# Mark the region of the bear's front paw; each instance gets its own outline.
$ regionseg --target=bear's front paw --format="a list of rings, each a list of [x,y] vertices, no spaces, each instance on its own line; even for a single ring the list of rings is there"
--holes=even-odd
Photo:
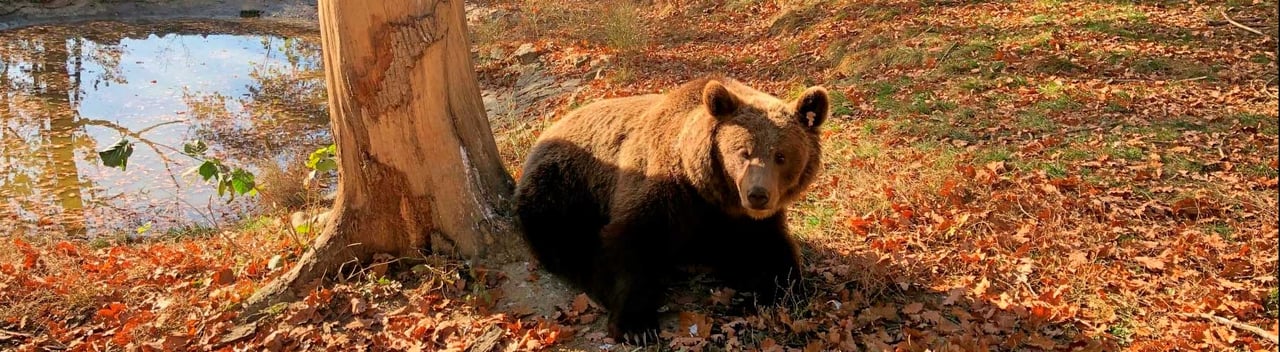
[[[639,346],[648,346],[660,343],[659,330],[653,329],[639,332],[623,334],[620,342],[630,345]]]
[[[659,330],[657,326],[657,321],[650,322],[652,323],[637,324],[633,323],[625,324],[616,322],[612,322],[609,327],[609,336],[616,342],[639,346],[646,346],[659,343]]]

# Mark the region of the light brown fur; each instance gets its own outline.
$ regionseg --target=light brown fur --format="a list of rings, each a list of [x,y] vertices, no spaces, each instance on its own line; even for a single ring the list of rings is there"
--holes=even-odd
[[[777,284],[795,289],[800,273],[800,258],[786,227],[786,207],[801,196],[821,170],[819,130],[829,107],[825,89],[812,86],[795,101],[783,101],[729,78],[714,76],[688,82],[667,93],[601,100],[574,110],[543,133],[527,159],[516,193],[516,209],[526,241],[544,268],[577,284],[610,311],[609,331],[616,338],[629,333],[651,332],[656,325],[656,315],[665,277],[676,265],[707,264],[733,285],[762,294],[766,302],[775,297]]]
[[[686,83],[665,94],[652,94],[604,100],[583,106],[566,115],[540,136],[539,140],[585,141],[577,144],[601,160],[614,160],[620,171],[642,173],[648,177],[682,177],[695,186],[706,200],[724,206],[729,210],[745,214],[737,193],[727,194],[723,176],[714,172],[716,159],[710,157],[715,149],[717,140],[744,143],[752,134],[763,146],[777,141],[786,150],[797,150],[794,155],[805,158],[794,164],[807,165],[785,188],[775,208],[785,207],[806,190],[818,173],[821,162],[805,163],[810,158],[816,161],[820,156],[819,139],[806,137],[804,127],[794,121],[797,105],[786,102],[729,78],[718,76],[710,76]],[[739,100],[743,111],[723,125],[703,107],[703,89],[709,81],[717,81]],[[587,177],[593,180],[609,180],[613,177]]]

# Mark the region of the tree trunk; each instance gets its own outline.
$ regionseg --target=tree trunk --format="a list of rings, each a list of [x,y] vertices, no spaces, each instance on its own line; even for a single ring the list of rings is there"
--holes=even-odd
[[[509,207],[514,182],[503,167],[485,113],[470,55],[462,0],[374,1],[320,0],[319,15],[331,119],[339,164],[338,198],[315,244],[290,271],[258,292],[250,299],[246,310],[252,314],[273,303],[299,298],[312,283],[342,266],[367,262],[374,254],[385,253],[400,257],[421,257],[421,250],[477,257],[503,253],[511,234]]]

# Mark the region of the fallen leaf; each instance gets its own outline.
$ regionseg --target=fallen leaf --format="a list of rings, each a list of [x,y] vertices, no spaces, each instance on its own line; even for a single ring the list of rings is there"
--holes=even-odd
[[[906,314],[916,314],[920,312],[923,308],[925,304],[918,302],[914,303],[908,304],[903,308],[902,312]]]
[[[1142,256],[1138,257],[1134,257],[1133,260],[1141,264],[1148,269],[1156,271],[1160,271],[1164,269],[1165,265],[1164,261],[1160,260],[1160,259]]]
[[[235,280],[235,276],[233,272],[230,268],[222,268],[214,273],[212,277],[212,283],[219,286],[227,285],[233,283]]]
[[[584,292],[575,297],[572,303],[571,312],[577,315],[584,313],[588,309],[589,305],[589,298]]]

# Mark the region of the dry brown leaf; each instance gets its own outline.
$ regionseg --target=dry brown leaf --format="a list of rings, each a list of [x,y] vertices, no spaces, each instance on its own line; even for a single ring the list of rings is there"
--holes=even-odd
[[[1164,269],[1165,265],[1164,261],[1159,259],[1149,257],[1141,256],[1139,257],[1134,257],[1133,260],[1138,263],[1151,270],[1160,271]]]

